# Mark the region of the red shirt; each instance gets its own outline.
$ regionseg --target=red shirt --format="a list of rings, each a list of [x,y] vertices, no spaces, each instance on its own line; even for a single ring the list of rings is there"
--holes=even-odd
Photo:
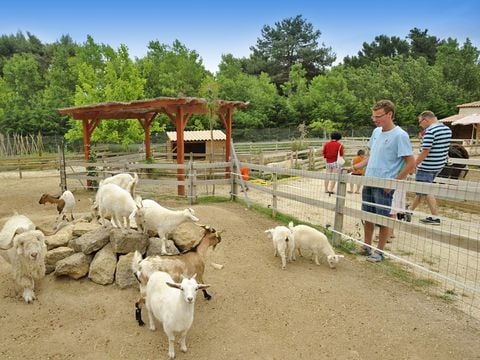
[[[339,141],[335,140],[331,140],[324,144],[322,153],[327,163],[332,163],[337,161],[337,157],[340,148],[340,155],[343,156],[344,154],[343,146],[342,145]]]

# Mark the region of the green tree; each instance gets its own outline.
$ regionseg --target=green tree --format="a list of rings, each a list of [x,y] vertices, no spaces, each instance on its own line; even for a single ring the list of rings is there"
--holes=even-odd
[[[384,35],[375,36],[375,41],[370,43],[364,42],[361,50],[359,51],[357,56],[346,56],[343,61],[346,66],[360,67],[370,63],[376,59],[383,57],[387,57],[391,58],[400,55],[408,55],[410,48],[409,44],[407,41],[395,36],[391,37]]]
[[[162,44],[157,41],[151,41],[148,46],[149,50],[144,58],[138,61],[142,77],[146,79],[146,97],[153,98],[163,96],[171,97],[186,96],[197,96],[201,84],[208,73],[205,69],[198,53],[194,50],[190,50],[178,40],[175,40],[171,46]]]
[[[416,28],[412,29],[407,37],[410,39],[410,52],[411,56],[415,58],[424,57],[427,61],[429,65],[434,65],[436,58],[437,48],[441,42],[437,37],[428,35],[428,28],[423,31],[415,27]]]
[[[321,34],[320,30],[314,30],[313,25],[305,20],[301,15],[294,17],[285,19],[280,22],[276,22],[274,27],[267,25],[263,26],[261,31],[262,37],[257,39],[256,46],[249,47],[252,52],[249,61],[250,65],[247,68],[251,74],[259,74],[262,72],[268,73],[274,82],[278,86],[288,81],[290,71],[292,66],[298,63],[302,65],[306,72],[306,77],[309,81],[315,76],[325,72],[326,68],[332,65],[335,60],[335,56],[329,47],[325,47],[324,44],[320,47],[318,42]]]

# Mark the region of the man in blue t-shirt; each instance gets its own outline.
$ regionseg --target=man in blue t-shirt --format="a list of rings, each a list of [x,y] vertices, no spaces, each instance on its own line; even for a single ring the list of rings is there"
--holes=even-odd
[[[421,144],[420,153],[416,159],[415,163],[416,167],[416,181],[423,182],[432,183],[437,175],[441,172],[447,161],[448,154],[452,133],[450,128],[439,122],[433,112],[429,111],[424,111],[418,117],[419,124],[425,131]],[[410,209],[412,211],[416,209],[422,198],[425,198],[432,215],[420,220],[422,223],[436,225],[440,225],[440,220],[438,217],[437,205],[435,197],[431,194],[423,194],[417,193]]]
[[[386,179],[393,179],[402,180],[410,173],[414,171],[415,162],[411,143],[408,134],[402,129],[394,124],[395,106],[390,100],[380,100],[372,107],[372,119],[376,126],[369,141],[370,156],[361,162],[352,166],[351,170],[359,169],[366,166],[365,176]],[[362,193],[362,210],[389,217],[392,203],[393,193],[392,189],[387,189],[369,186],[364,186]],[[383,250],[390,235],[391,228],[380,225],[378,250],[371,254],[371,247],[375,224],[365,220],[364,227],[364,243],[361,253],[368,256],[367,260],[373,262],[383,261]]]

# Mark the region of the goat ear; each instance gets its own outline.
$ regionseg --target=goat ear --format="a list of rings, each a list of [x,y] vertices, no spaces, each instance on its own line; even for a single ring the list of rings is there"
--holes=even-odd
[[[198,284],[197,290],[202,290],[207,288],[211,286],[208,284]]]
[[[195,279],[197,275],[196,272],[191,278],[191,279]]]
[[[181,285],[176,283],[174,283],[166,282],[166,284],[170,287],[175,288],[181,290],[182,290]]]

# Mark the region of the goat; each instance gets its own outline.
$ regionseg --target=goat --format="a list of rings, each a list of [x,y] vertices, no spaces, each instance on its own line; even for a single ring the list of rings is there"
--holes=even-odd
[[[151,274],[156,271],[164,271],[170,274],[175,281],[180,281],[182,276],[191,276],[196,273],[199,281],[203,283],[203,276],[205,268],[205,262],[207,250],[210,246],[214,250],[221,241],[221,235],[223,231],[216,232],[214,228],[204,225],[199,225],[204,229],[204,233],[200,241],[194,247],[178,255],[160,256],[152,256],[142,259],[142,256],[137,250],[134,254],[132,261],[132,269],[140,285],[140,299],[135,303],[136,313],[136,319],[141,327],[144,324],[141,318],[141,310],[140,305],[144,303],[145,295],[145,288]],[[205,289],[201,289],[205,299],[210,300],[211,296]]]
[[[9,218],[2,228],[0,232],[0,249],[8,249],[12,246],[12,242],[16,234],[20,234],[24,232],[37,229],[34,224],[27,216],[16,214]]]
[[[291,230],[284,226],[276,226],[275,228],[269,229],[264,232],[272,239],[274,250],[274,256],[280,255],[282,263],[282,269],[286,269],[286,262],[291,261],[294,255],[295,240]]]
[[[103,225],[106,225],[105,219],[110,216],[113,223],[120,228],[124,228],[126,221],[128,230],[130,228],[129,216],[137,210],[137,204],[133,199],[128,191],[115,184],[107,184],[100,187],[97,193],[96,200],[97,198],[96,204],[100,218],[102,219]]]
[[[198,284],[194,275],[190,278],[185,278],[179,283],[175,283],[169,274],[161,271],[156,271],[150,277],[147,286],[146,307],[148,312],[149,324],[149,329],[153,331],[156,329],[154,321],[156,319],[162,323],[164,331],[168,338],[169,346],[168,353],[170,360],[175,357],[174,343],[175,339],[175,333],[180,333],[180,348],[182,352],[187,352],[186,340],[186,336],[193,322],[194,314],[194,306],[197,290],[201,289],[203,290],[211,286],[204,284]]]
[[[75,198],[72,192],[66,189],[60,196],[53,196],[49,194],[43,193],[39,201],[39,204],[43,204],[52,203],[57,204],[58,217],[56,221],[57,225],[62,220],[68,220],[67,214],[70,213],[70,220],[74,221],[73,210],[75,208],[76,202]]]
[[[138,182],[138,176],[135,172],[133,176],[127,173],[120,173],[113,176],[101,180],[99,184],[99,188],[105,185],[110,184],[115,184],[124,189],[128,191],[131,195],[134,200],[135,198],[135,192],[136,186]]]
[[[168,233],[173,231],[179,225],[187,221],[197,222],[199,219],[194,214],[194,210],[190,208],[182,210],[170,210],[160,206],[156,206],[152,207],[144,207],[137,210],[135,214],[135,221],[139,230],[144,232],[146,234],[150,231],[157,234],[161,240],[161,255],[167,254],[166,249],[166,244],[165,244]]]
[[[0,253],[12,266],[12,271],[13,277],[16,283],[23,291],[22,297],[26,303],[31,303],[36,297],[34,292],[35,280],[39,280],[45,276],[45,263],[46,247],[44,234],[38,230],[28,230],[15,236],[13,240],[13,246],[5,252]]]
[[[344,256],[335,254],[335,253],[325,234],[307,225],[301,225],[293,226],[293,222],[289,222],[289,228],[292,232],[295,239],[295,247],[298,251],[299,255],[302,256],[301,249],[307,249],[312,250],[313,254],[312,258],[315,262],[315,264],[320,265],[319,260],[319,252],[323,253],[326,257],[330,268],[335,268],[340,258],[344,258]],[[295,254],[293,259],[295,261]]]

